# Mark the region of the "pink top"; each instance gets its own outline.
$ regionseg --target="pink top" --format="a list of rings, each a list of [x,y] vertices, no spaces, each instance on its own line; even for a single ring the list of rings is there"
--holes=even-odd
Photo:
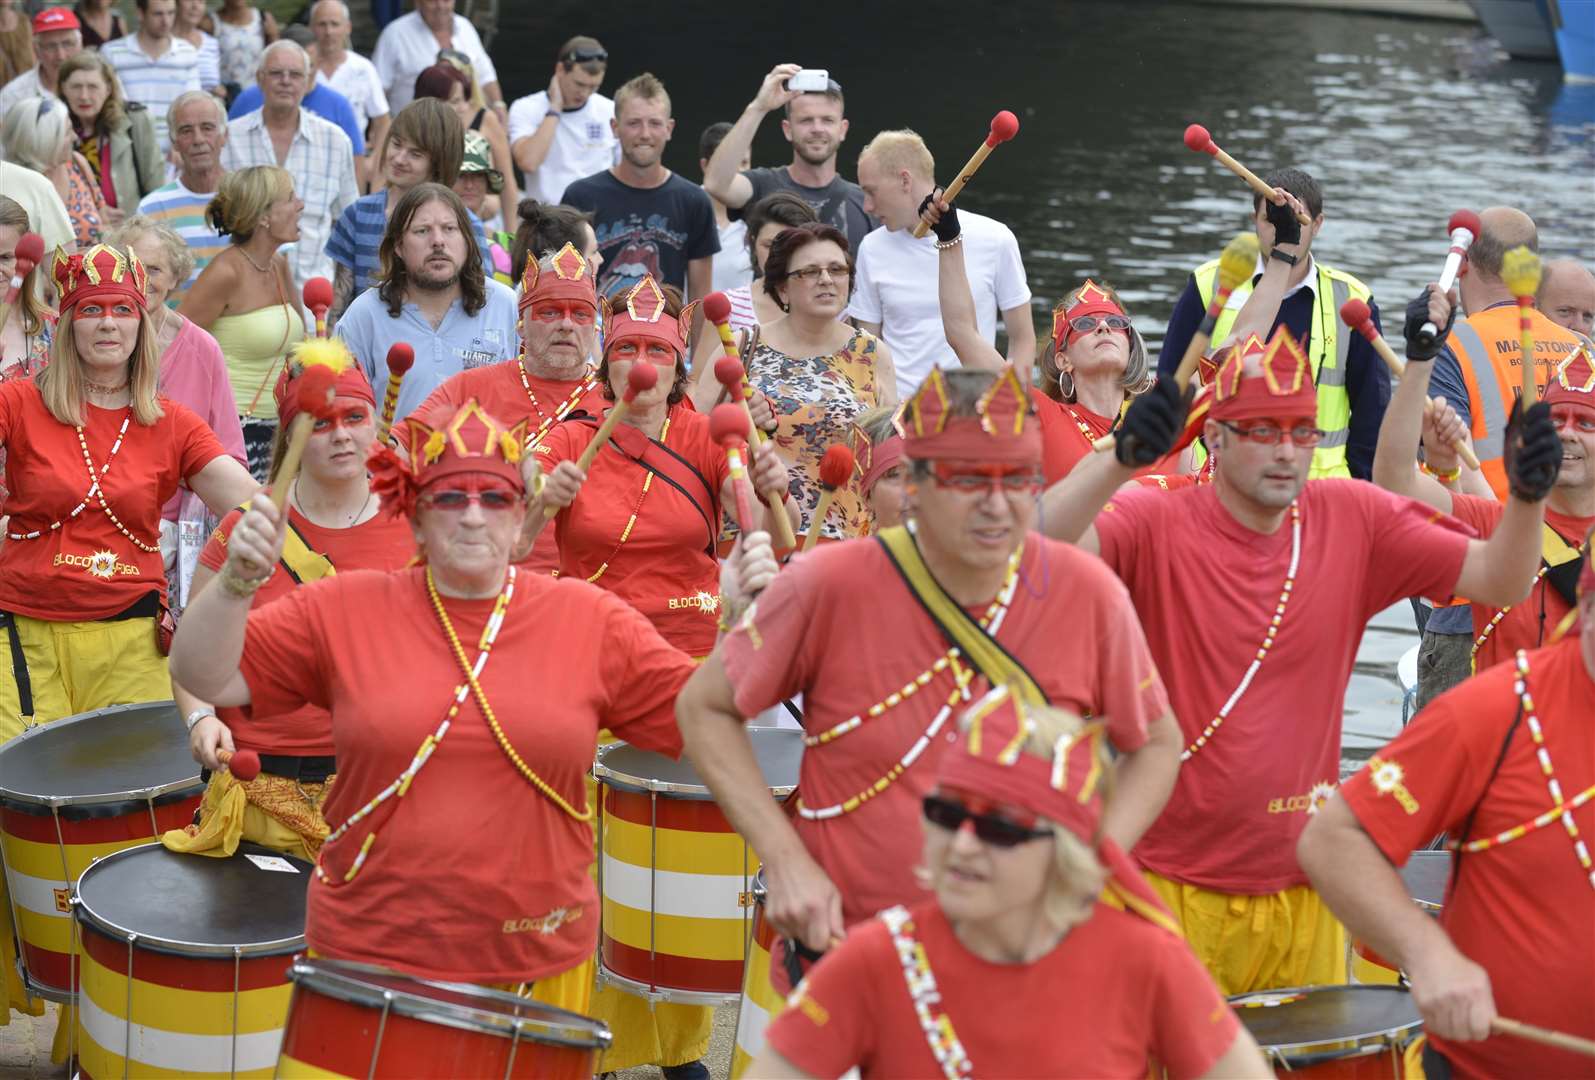
[[[222,351],[212,335],[189,320],[172,311],[166,317],[181,319],[183,324],[172,343],[162,355],[160,367],[160,391],[162,395],[186,406],[210,427],[228,455],[247,466],[243,437]],[[176,495],[164,506],[163,518],[177,520],[180,495]]]

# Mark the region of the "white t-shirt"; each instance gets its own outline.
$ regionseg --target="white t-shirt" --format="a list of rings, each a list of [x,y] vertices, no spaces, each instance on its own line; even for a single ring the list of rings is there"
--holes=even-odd
[[[938,257],[933,233],[915,240],[910,229],[890,231],[881,227],[870,232],[859,245],[856,286],[847,314],[858,321],[881,324],[881,335],[891,348],[898,384],[899,400],[908,400],[935,365],[954,366],[958,363],[945,339],[938,298]],[[964,255],[980,331],[986,340],[994,343],[999,312],[1030,303],[1031,296],[1016,239],[1006,225],[970,211],[959,211]]]
[[[745,220],[736,220],[719,229],[720,250],[712,259],[712,290],[724,291],[747,285],[753,280],[752,265],[746,242],[747,229]]]
[[[412,11],[389,23],[380,35],[372,58],[392,110],[396,112],[414,100],[414,81],[421,71],[436,64],[440,47],[436,38],[418,13]],[[484,86],[498,81],[496,70],[472,24],[457,13],[453,18],[452,47],[470,58],[478,84]]]
[[[346,52],[345,59],[329,78],[318,66],[315,77],[318,83],[329,86],[346,98],[354,111],[357,123],[363,134],[372,119],[383,117],[389,113],[389,103],[375,65],[365,57],[353,52]],[[375,154],[381,148],[367,148]]]
[[[48,96],[48,92],[43,90],[39,80],[38,70],[35,66],[20,74],[0,88],[0,119],[8,114],[15,104],[27,97]]]
[[[619,143],[610,126],[616,111],[612,99],[594,92],[580,109],[561,112],[554,140],[542,164],[527,176],[523,194],[544,203],[559,203],[567,186],[575,180],[606,170],[618,162]],[[512,148],[519,139],[534,135],[550,109],[546,90],[515,100],[509,111],[508,137]]]

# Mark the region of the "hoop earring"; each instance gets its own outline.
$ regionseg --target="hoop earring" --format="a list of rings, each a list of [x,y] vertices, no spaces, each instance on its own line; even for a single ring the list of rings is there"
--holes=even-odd
[[[1065,370],[1060,369],[1057,377],[1057,381],[1061,397],[1065,401],[1072,401],[1075,396],[1075,389],[1073,375]],[[1067,385],[1064,383],[1067,377]]]

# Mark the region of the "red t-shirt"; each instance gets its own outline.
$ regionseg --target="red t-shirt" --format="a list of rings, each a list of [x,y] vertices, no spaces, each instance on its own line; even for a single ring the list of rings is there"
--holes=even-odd
[[[594,953],[600,920],[594,884],[587,871],[593,861],[592,828],[565,813],[521,775],[495,738],[471,694],[402,800],[391,799],[320,854],[333,885],[317,880],[310,887],[306,940],[328,956],[380,964],[416,976],[478,983],[532,981],[566,970]],[[308,703],[331,710],[339,774],[323,813],[334,830],[398,778],[447,714],[462,678],[418,569],[389,573],[354,571],[310,584],[250,613],[241,666],[257,711],[281,715]],[[640,747],[675,755],[681,750],[672,704],[695,665],[618,598],[585,583],[520,572],[495,645],[478,677],[505,736],[544,781],[574,807],[580,808],[601,727]],[[474,664],[494,599],[443,602],[468,657]],[[340,884],[374,824],[379,831],[358,877]]]
[[[1338,781],[1343,700],[1364,626],[1375,613],[1410,595],[1447,599],[1461,571],[1468,541],[1466,528],[1430,508],[1356,480],[1314,480],[1299,497],[1302,536],[1299,570],[1276,640],[1248,688],[1209,741],[1182,766],[1169,803],[1132,853],[1142,865],[1166,877],[1227,893],[1261,895],[1305,883],[1293,852],[1309,811]],[[1272,536],[1243,527],[1220,503],[1215,485],[1201,485],[1174,491],[1139,489],[1118,493],[1095,521],[1103,558],[1127,584],[1160,670],[1178,674],[1168,684],[1187,747],[1195,742],[1239,685],[1263,642],[1280,597],[1293,547],[1290,515]]]
[[[1342,797],[1386,857],[1398,867],[1442,830],[1456,838],[1477,806],[1467,841],[1490,837],[1527,823],[1554,805],[1526,717],[1518,723],[1503,759],[1500,752],[1518,713],[1515,664],[1507,661],[1441,695],[1341,789]],[[1462,855],[1454,892],[1446,897],[1439,919],[1459,950],[1489,971],[1495,1005],[1501,1016],[1595,1040],[1595,889],[1561,820],[1501,845]],[[1563,799],[1570,800],[1595,782],[1595,688],[1575,636],[1529,654],[1528,688]],[[1595,1061],[1509,1036],[1477,1042],[1455,1042],[1429,1036],[1452,1062],[1458,1076],[1595,1077]],[[1587,802],[1570,815],[1586,845],[1595,834],[1595,802]],[[1372,780],[1380,766],[1387,777],[1398,770],[1406,802],[1394,788],[1382,793]]]
[[[322,554],[338,569],[397,570],[409,564],[417,551],[409,520],[382,513],[352,528],[331,529],[312,524],[295,507],[289,506],[290,523],[313,551]],[[308,705],[285,714],[271,716],[251,707],[218,709],[218,716],[230,727],[238,749],[252,749],[260,753],[305,756],[333,755],[334,751],[330,714],[324,709]],[[198,558],[202,566],[218,572],[226,560],[228,538],[243,513],[235,509],[222,520]],[[299,584],[279,562],[264,585],[255,593],[252,608],[260,608],[289,594]]]
[[[417,411],[423,413],[437,405],[457,406],[474,397],[491,416],[508,426],[528,419],[527,449],[534,448],[565,415],[580,411],[599,416],[609,406],[596,379],[554,380],[526,373],[526,384],[522,382],[522,369],[519,359],[462,371],[448,378],[429,395]],[[518,564],[522,569],[537,573],[552,574],[558,566],[558,552],[553,531],[545,529],[526,558]]]
[[[1572,608],[1566,599],[1542,576],[1536,582],[1528,598],[1510,607],[1475,655],[1475,670],[1480,672],[1513,656],[1518,649],[1540,647]],[[1504,505],[1496,500],[1454,493],[1452,514],[1483,536],[1491,536],[1504,515]],[[1568,516],[1546,509],[1546,523],[1573,547],[1581,545],[1595,518]],[[1487,605],[1475,604],[1471,606],[1475,641],[1483,634],[1491,619],[1502,609]]]
[[[1056,948],[1032,964],[996,964],[966,950],[935,901],[925,901],[912,908],[912,937],[922,946],[941,997],[938,1009],[948,1018],[978,1077],[1145,1078],[1153,1058],[1174,1077],[1197,1077],[1209,1071],[1237,1038],[1240,1024],[1184,941],[1134,915],[1098,903],[1088,921],[1071,929]],[[934,1077],[942,1074],[918,1017],[889,928],[881,920],[869,920],[821,960],[764,1033],[769,1046],[798,1067],[816,1076],[837,1076],[856,1065],[863,1077]]]
[[[818,547],[790,564],[757,599],[749,616],[726,638],[721,655],[743,716],[752,716],[801,692],[806,731],[817,736],[897,693],[946,654],[950,646],[907,587],[879,542],[862,538]],[[1125,753],[1145,744],[1148,725],[1168,711],[1170,705],[1123,587],[1094,556],[1031,533],[1026,539],[1020,581],[994,638],[1036,678],[1054,706],[1105,719],[1114,745]],[[822,820],[795,819],[798,834],[842,894],[844,920],[854,924],[891,905],[915,903],[925,896],[912,872],[919,859],[922,799],[931,789],[946,740],[937,737],[897,780],[853,811]],[[948,667],[899,704],[828,743],[805,750],[799,785],[804,806],[818,810],[843,802],[873,786],[907,754],[949,700],[955,677]],[[954,713],[990,689],[987,680],[975,673]],[[943,736],[956,730],[956,714],[940,728]]]
[[[161,508],[183,481],[226,453],[210,429],[185,406],[162,397],[163,418],[148,427],[131,418],[115,459],[109,457],[129,408],[105,409],[85,403],[84,438],[102,489],[115,515],[133,536],[156,551],[142,551],[120,531],[93,496],[76,517],[68,518],[90,490],[91,482],[76,429],[56,420],[45,407],[38,387],[29,379],[0,383],[0,443],[6,450],[4,487],[9,490],[7,534],[44,530],[39,538],[0,542],[0,609],[50,621],[93,621],[119,613],[152,591],[167,592],[164,565],[158,548]]]
[[[679,404],[671,409],[662,452],[655,445],[650,459],[674,467],[670,475],[654,475],[643,496],[650,472],[634,456],[648,443],[635,429],[620,432],[597,454],[579,497],[555,519],[560,575],[586,580],[603,568],[594,584],[613,592],[643,613],[667,641],[696,658],[708,655],[717,640],[719,569],[715,551],[720,515],[720,493],[729,473],[724,451],[710,439],[708,418]],[[597,433],[594,425],[569,421],[555,426],[536,449],[540,465],[549,472],[561,461],[578,459]]]
[[[1093,453],[1092,442],[1108,434],[1115,418],[1101,416],[1078,404],[1066,405],[1055,400],[1033,386],[1029,392],[1039,420],[1043,446],[1043,471],[1046,484],[1056,483],[1069,473],[1078,462]],[[1089,431],[1089,435],[1080,429],[1082,424]]]

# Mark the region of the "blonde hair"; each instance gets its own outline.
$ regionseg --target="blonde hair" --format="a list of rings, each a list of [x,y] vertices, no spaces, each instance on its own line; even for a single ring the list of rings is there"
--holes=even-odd
[[[102,134],[119,131],[127,125],[126,105],[119,81],[111,65],[97,50],[85,50],[74,55],[63,62],[57,75],[56,86],[64,89],[68,78],[79,71],[92,70],[99,73],[107,88],[107,97],[95,122],[97,133]]]
[[[224,175],[215,195],[207,206],[205,214],[207,222],[223,236],[229,236],[233,244],[246,244],[273,204],[291,196],[294,190],[293,178],[286,170],[276,166],[264,165],[247,167]]]
[[[40,300],[37,285],[41,278],[41,266],[36,266],[24,277],[18,298],[18,308],[25,335],[37,335],[43,331],[47,309]],[[14,228],[20,236],[31,231],[30,219],[26,209],[10,197],[0,195],[0,225]]]
[[[934,159],[922,137],[910,128],[882,131],[869,141],[859,153],[860,160],[868,156],[879,167],[894,174],[900,170],[906,170],[917,179],[934,182],[935,174]]]
[[[52,343],[49,364],[34,377],[44,404],[53,417],[65,425],[80,426],[85,423],[84,402],[85,398],[83,365],[75,344],[72,308],[63,308]],[[152,426],[165,415],[158,399],[159,354],[154,330],[145,313],[140,309],[138,333],[129,360],[129,388],[131,393],[133,418],[142,426]],[[130,252],[126,252],[130,260],[137,259]]]
[[[4,143],[5,159],[38,172],[47,172],[62,161],[63,148],[69,155],[71,148],[71,126],[70,113],[66,105],[52,95],[48,97],[32,96],[13,104],[0,125],[0,142]]]
[[[1144,340],[1132,323],[1128,335],[1128,353],[1126,367],[1119,381],[1127,397],[1134,397],[1149,390],[1156,380],[1157,372],[1151,365]],[[1063,393],[1059,378],[1062,368],[1061,351],[1051,333],[1051,325],[1049,321],[1047,338],[1037,361],[1040,374],[1039,386],[1045,394],[1056,401],[1073,400],[1073,393],[1067,399]],[[1054,316],[1060,311],[1065,312],[1076,303],[1085,285],[1082,284],[1064,295],[1054,308]],[[1095,282],[1129,318],[1129,310],[1112,286],[1104,282]]]
[[[188,279],[194,268],[196,261],[190,248],[180,235],[169,226],[144,215],[135,213],[129,216],[107,236],[104,242],[131,251],[133,244],[146,235],[152,235],[164,246],[169,260],[173,291],[179,289]]]
[[[613,100],[615,112],[618,117],[624,110],[625,104],[634,97],[649,101],[663,100],[667,116],[671,114],[672,108],[670,97],[661,80],[650,72],[644,72],[627,81],[616,90]]]

